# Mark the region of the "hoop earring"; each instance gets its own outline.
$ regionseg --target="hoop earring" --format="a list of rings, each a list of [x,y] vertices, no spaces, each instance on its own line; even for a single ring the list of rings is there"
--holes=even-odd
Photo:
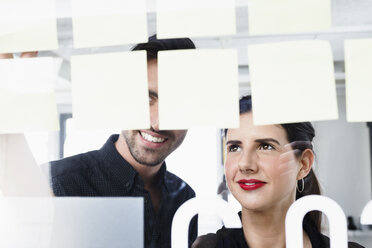
[[[298,186],[298,181],[300,180],[297,181],[296,188],[299,193],[302,193],[304,189],[304,185],[305,187],[304,183],[304,179],[302,177],[301,182],[302,180],[302,184],[301,191]]]

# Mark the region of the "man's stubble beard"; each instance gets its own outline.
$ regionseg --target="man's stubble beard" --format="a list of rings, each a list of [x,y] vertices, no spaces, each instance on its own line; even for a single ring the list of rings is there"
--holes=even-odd
[[[137,147],[136,148],[135,136],[138,131],[122,131],[122,134],[128,147],[129,151],[136,162],[143,165],[147,166],[152,167],[156,166],[164,162],[165,158],[170,154],[160,154],[159,152],[149,148],[144,148],[144,154],[141,154],[141,153]],[[147,157],[155,158],[151,160],[153,161],[148,161]],[[151,155],[154,154],[158,154],[154,156]]]

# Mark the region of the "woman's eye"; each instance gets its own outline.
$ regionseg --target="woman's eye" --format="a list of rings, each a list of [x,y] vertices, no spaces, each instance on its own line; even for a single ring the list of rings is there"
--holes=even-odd
[[[272,145],[265,143],[261,144],[259,146],[260,151],[261,150],[274,150],[274,147]]]
[[[232,145],[228,147],[228,151],[231,152],[235,152],[240,151],[240,147],[236,145]]]

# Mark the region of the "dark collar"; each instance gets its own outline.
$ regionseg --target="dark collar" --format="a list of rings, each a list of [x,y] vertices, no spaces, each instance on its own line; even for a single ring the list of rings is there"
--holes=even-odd
[[[118,134],[114,134],[116,135],[111,135],[104,145],[99,151],[102,156],[103,160],[103,165],[105,166],[105,170],[109,174],[113,181],[120,183],[123,183],[125,188],[130,191],[134,184],[144,187],[143,181],[138,174],[131,164],[124,159],[117,150],[114,143],[118,140],[119,136]],[[162,184],[166,186],[165,180],[167,172],[165,162],[164,162],[161,167],[156,177],[157,184],[160,188]]]
[[[309,223],[305,219],[303,222],[303,228],[306,233],[309,237],[312,247],[321,248],[325,248],[329,247],[329,238],[325,236],[317,230],[314,226]],[[240,240],[239,247],[248,247],[245,240],[244,233],[242,228],[238,228],[240,229],[230,229],[231,230],[229,234],[229,235],[237,240]],[[240,210],[238,214],[241,220],[242,217],[242,213]]]

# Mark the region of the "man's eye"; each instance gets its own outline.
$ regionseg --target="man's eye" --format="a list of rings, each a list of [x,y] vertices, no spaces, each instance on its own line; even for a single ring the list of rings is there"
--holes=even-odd
[[[259,150],[275,150],[273,146],[267,143],[264,143],[259,145]]]
[[[232,145],[228,147],[228,151],[231,152],[236,152],[241,150],[239,146],[235,145]]]

